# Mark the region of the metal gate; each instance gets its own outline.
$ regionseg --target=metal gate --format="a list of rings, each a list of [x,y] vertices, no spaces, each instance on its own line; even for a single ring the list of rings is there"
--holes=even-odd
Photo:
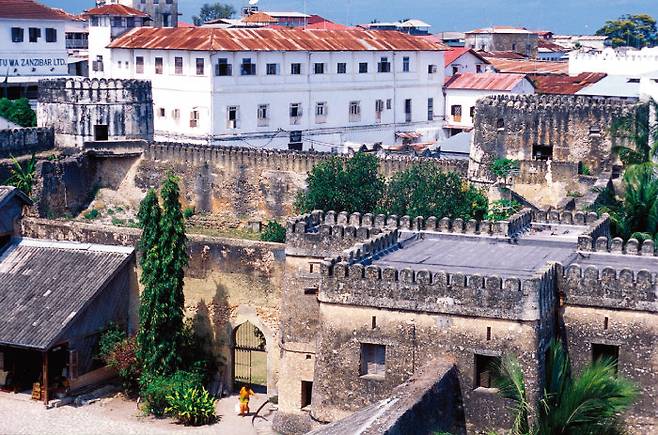
[[[267,364],[266,341],[264,335],[258,328],[248,321],[235,328],[234,336],[234,387],[239,388],[243,385],[267,385]]]

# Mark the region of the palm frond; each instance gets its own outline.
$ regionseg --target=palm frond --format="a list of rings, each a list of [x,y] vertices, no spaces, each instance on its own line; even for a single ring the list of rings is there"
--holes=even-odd
[[[513,422],[512,433],[520,435],[529,433],[529,416],[531,411],[531,407],[527,400],[525,381],[523,372],[518,360],[512,357],[506,356],[501,361],[498,367],[496,367],[497,376],[494,380],[494,384],[499,390],[501,396],[510,400],[513,402],[514,423]]]

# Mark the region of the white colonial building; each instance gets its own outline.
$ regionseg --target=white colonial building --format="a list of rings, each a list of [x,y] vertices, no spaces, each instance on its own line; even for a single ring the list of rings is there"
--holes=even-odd
[[[434,142],[442,135],[444,101],[442,90],[444,75],[443,47],[431,41],[396,32],[359,30],[314,30],[289,28],[225,29],[203,28],[136,28],[115,39],[109,45],[111,53],[103,72],[106,77],[145,79],[152,80],[156,139],[160,140],[275,148],[330,150],[339,149],[347,142],[392,144],[404,141]]]
[[[65,30],[67,23],[74,21],[75,17],[61,10],[50,8],[30,0],[1,0],[0,5],[0,81],[4,82],[7,76],[7,85],[0,85],[0,97],[7,89],[8,98],[26,97],[36,98],[37,81],[42,77],[68,76],[68,54],[66,45]]]
[[[574,52],[570,53],[569,60],[569,75],[575,75],[585,72],[599,72],[611,75],[619,75],[624,76],[631,75],[640,76],[655,73],[658,69],[658,47],[637,50],[629,48],[620,49],[606,48],[601,53]]]
[[[446,120],[445,127],[449,136],[465,131],[470,131],[473,127],[477,100],[492,95],[521,94],[535,94],[535,87],[525,74],[499,73],[465,73],[455,75],[445,83]]]

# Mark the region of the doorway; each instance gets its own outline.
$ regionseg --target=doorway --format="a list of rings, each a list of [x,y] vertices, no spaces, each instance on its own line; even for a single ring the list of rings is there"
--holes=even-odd
[[[248,321],[237,327],[234,331],[233,374],[234,374],[234,387],[237,391],[243,386],[250,386],[256,392],[265,392],[267,388],[267,363],[266,340],[263,332],[250,322]]]

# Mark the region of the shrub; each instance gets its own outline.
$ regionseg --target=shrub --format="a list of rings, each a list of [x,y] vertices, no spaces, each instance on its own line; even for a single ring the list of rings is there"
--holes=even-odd
[[[22,98],[15,100],[10,100],[6,98],[0,98],[0,116],[23,127],[36,127],[36,114],[30,106],[29,102],[26,98]]]
[[[198,426],[211,423],[215,418],[215,405],[216,401],[208,392],[204,387],[194,387],[181,390],[177,390],[167,397],[170,404],[166,409],[167,414],[174,416],[177,420],[185,425]]]
[[[286,230],[284,226],[275,221],[269,221],[265,228],[260,235],[260,241],[284,243],[286,239]]]
[[[496,176],[500,178],[506,178],[510,175],[512,171],[518,168],[518,161],[512,159],[502,158],[498,158],[493,161],[490,165],[490,169],[492,173]]]
[[[92,209],[92,210],[84,214],[84,218],[88,220],[93,220],[101,216],[100,212],[96,209]]]
[[[511,200],[500,199],[491,203],[489,210],[485,218],[492,221],[502,221],[507,219],[519,210],[520,210],[521,206],[518,202]]]
[[[126,223],[126,221],[122,219],[120,219],[116,217],[112,217],[111,221],[112,225],[117,226],[124,226]]]
[[[192,206],[187,206],[183,211],[183,215],[185,219],[188,219],[192,217],[195,213],[195,208]]]
[[[123,387],[126,393],[131,394],[135,393],[138,389],[140,376],[140,366],[137,359],[136,352],[136,342],[134,337],[129,337],[115,344],[114,348],[107,355],[104,359],[108,366],[116,370],[122,380]]]
[[[172,395],[177,391],[187,391],[185,390],[201,387],[203,377],[199,372],[177,371],[171,376],[161,376],[157,375],[151,376],[143,376],[140,382],[142,386],[141,392],[141,396],[144,401],[144,411],[157,416],[163,416],[166,412],[167,407],[171,406],[168,397]]]
[[[107,364],[109,364],[108,359],[116,347],[128,337],[125,332],[115,324],[111,323],[106,330],[100,337],[98,347],[98,356]]]

